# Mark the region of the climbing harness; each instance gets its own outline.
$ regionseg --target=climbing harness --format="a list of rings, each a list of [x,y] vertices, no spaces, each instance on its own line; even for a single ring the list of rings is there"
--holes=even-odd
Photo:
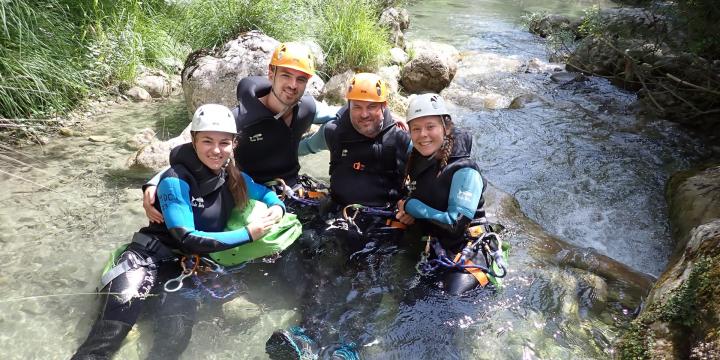
[[[473,275],[482,286],[486,285],[489,281],[494,283],[507,275],[507,267],[505,259],[507,249],[497,233],[493,232],[491,228],[485,224],[478,224],[468,228],[465,234],[467,242],[464,248],[452,259],[447,254],[436,237],[424,236],[422,239],[426,244],[419,261],[416,265],[416,269],[420,275],[428,275],[441,268],[465,271]],[[481,253],[484,264],[473,263],[471,259],[477,258]],[[430,251],[431,247],[436,257],[430,260]]]
[[[183,280],[186,278],[191,276],[196,273],[199,263],[199,255],[192,255],[190,258],[183,256],[180,261],[181,266],[182,270],[181,274],[177,277],[169,280],[164,284],[164,290],[167,292],[175,292],[179,290],[183,287]],[[190,267],[189,269],[187,263],[190,263]],[[177,285],[173,286],[174,283],[177,283]]]
[[[175,292],[179,290],[183,287],[183,281],[187,278],[193,276],[193,280],[198,284],[198,273],[214,273],[218,276],[227,274],[238,270],[238,268],[227,269],[217,263],[211,259],[206,257],[201,257],[198,255],[191,255],[189,256],[183,256],[180,260],[182,271],[178,277],[166,281],[164,285],[164,290],[167,292]]]
[[[359,213],[386,219],[385,224],[387,229],[405,229],[406,225],[394,219],[395,215],[395,211],[366,206],[358,204],[351,204],[344,207],[341,212],[342,216],[342,223],[334,224],[338,222],[336,221],[331,224],[331,228],[344,228],[344,230],[349,230],[351,226],[352,229],[362,235],[363,233],[355,221]]]
[[[283,179],[277,178],[271,181],[264,184],[277,192],[281,200],[291,199],[303,205],[312,206],[320,206],[320,200],[328,196],[328,187],[323,183],[307,175],[298,175],[298,181],[295,187],[288,186]]]

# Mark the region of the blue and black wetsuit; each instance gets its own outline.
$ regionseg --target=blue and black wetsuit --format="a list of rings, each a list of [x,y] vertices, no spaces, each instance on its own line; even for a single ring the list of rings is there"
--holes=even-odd
[[[133,241],[119,258],[118,263],[129,263],[130,269],[114,277],[102,290],[109,294],[103,296],[100,315],[87,339],[78,350],[73,359],[92,359],[108,357],[117,350],[124,337],[137,320],[148,299],[157,300],[156,340],[150,355],[170,359],[179,356],[185,348],[189,340],[197,306],[197,298],[184,297],[180,294],[158,291],[167,280],[178,276],[181,271],[178,259],[182,254],[195,254],[202,255],[242,245],[252,241],[246,228],[230,231],[223,231],[235,203],[227,185],[225,173],[216,174],[200,162],[191,144],[183,144],[172,150],[170,157],[171,168],[163,174],[158,187],[158,200],[155,205],[163,214],[166,224],[152,224],[143,228],[133,237]],[[247,187],[248,197],[272,205],[284,206],[275,193],[243,174]]]
[[[443,248],[452,258],[463,249],[465,242],[464,234],[471,221],[485,217],[483,207],[484,203],[483,196],[485,185],[477,163],[470,157],[472,140],[466,132],[454,131],[454,145],[446,166],[441,169],[439,160],[434,157],[425,157],[413,150],[411,167],[409,171],[410,182],[409,189],[409,196],[405,204],[405,211],[416,219],[416,223],[424,233],[437,238]],[[472,275],[466,273],[458,272],[448,274],[446,287],[450,292],[459,293],[477,285]]]

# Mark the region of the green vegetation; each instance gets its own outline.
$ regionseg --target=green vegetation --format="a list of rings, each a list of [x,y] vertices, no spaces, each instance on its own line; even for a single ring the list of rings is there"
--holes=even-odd
[[[367,71],[375,70],[380,64],[386,60],[383,56],[388,53],[390,47],[387,30],[376,25],[381,9],[376,2],[367,0],[330,0],[322,2],[317,12],[320,16],[318,37],[321,47],[327,52],[326,65],[326,72],[331,74],[341,72],[348,69]]]
[[[717,303],[718,291],[717,278],[720,274],[720,256],[711,252],[711,256],[698,259],[687,279],[678,287],[672,291],[666,302],[652,304],[638,319],[634,320],[622,337],[618,347],[620,358],[625,359],[646,359],[651,358],[650,350],[655,339],[651,324],[661,322],[672,328],[682,329],[674,332],[684,336],[673,340],[679,344],[678,349],[689,349],[691,339],[695,338],[696,331],[700,332],[704,329],[715,327],[718,320],[709,315],[707,307]]]
[[[717,0],[678,0],[677,4],[680,16],[687,28],[689,40],[688,46],[690,50],[699,55],[712,59],[720,59],[720,37],[717,36],[720,32],[720,5]]]
[[[389,46],[385,30],[377,25],[381,5],[389,5],[387,0],[13,0],[0,3],[0,130],[24,129],[38,123],[37,119],[48,117],[70,110],[91,94],[103,92],[109,85],[129,86],[143,66],[174,72],[192,50],[220,46],[243,31],[258,29],[282,42],[305,38],[315,38],[326,52],[327,64],[325,71],[329,75],[349,68],[367,70],[377,68]]]

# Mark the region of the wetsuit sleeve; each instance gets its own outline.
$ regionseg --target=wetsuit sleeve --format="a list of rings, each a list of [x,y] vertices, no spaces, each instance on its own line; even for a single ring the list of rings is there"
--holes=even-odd
[[[405,205],[405,211],[416,219],[424,219],[429,220],[436,224],[453,232],[459,231],[459,227],[464,227],[469,220],[473,219],[476,210],[481,197],[484,185],[480,174],[477,170],[470,168],[462,168],[454,173],[451,184],[448,201],[448,208],[446,212],[435,209],[414,198],[409,198]],[[467,221],[460,222],[461,216]]]
[[[171,166],[165,166],[160,172],[155,175],[146,183],[142,186],[142,191],[144,192],[147,187],[151,186],[155,186],[157,187],[163,175],[170,167]]]
[[[271,206],[278,205],[285,211],[285,207],[284,203],[280,200],[276,193],[268,188],[260,184],[254,182],[252,178],[246,174],[242,173],[247,187],[248,193],[248,197],[255,200],[261,201],[269,207]]]
[[[253,241],[246,228],[223,232],[205,232],[196,229],[190,199],[190,189],[188,183],[181,179],[174,177],[165,177],[160,182],[158,188],[158,195],[165,222],[170,234],[181,246],[183,250],[188,252],[202,254],[224,250]]]
[[[313,124],[324,124],[329,121],[333,120],[337,118],[337,114],[340,108],[339,106],[332,106],[328,105],[323,102],[316,101],[316,111],[315,116],[313,120]]]
[[[301,156],[316,153],[323,150],[328,150],[328,149],[325,137],[325,124],[323,124],[316,133],[312,135],[301,140],[298,147],[298,155]]]

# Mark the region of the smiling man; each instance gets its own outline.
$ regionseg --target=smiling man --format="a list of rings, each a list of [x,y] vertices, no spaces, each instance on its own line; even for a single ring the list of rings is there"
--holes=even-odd
[[[259,183],[265,183],[281,177],[289,187],[295,185],[300,167],[298,159],[298,145],[303,134],[310,128],[311,124],[322,124],[335,118],[338,108],[317,103],[313,97],[305,94],[306,86],[315,72],[314,60],[307,47],[298,43],[282,43],[274,51],[270,61],[268,76],[249,76],[241,80],[237,87],[237,95],[238,105],[233,112],[236,118],[237,129],[240,134],[234,156],[239,167]],[[144,190],[143,206],[149,219],[153,222],[163,222],[162,214],[154,208],[156,186],[160,173],[147,184]]]
[[[388,90],[386,82],[378,75],[370,73],[358,73],[351,79],[346,95],[348,104],[339,111],[336,119],[325,124],[316,134],[300,143],[300,154],[314,153],[326,149],[330,151],[330,183],[332,200],[341,207],[351,204],[357,204],[374,207],[391,208],[401,195],[402,179],[409,150],[411,146],[409,135],[398,127],[387,106]]]
[[[313,97],[304,94],[307,84],[315,72],[313,57],[305,46],[295,43],[280,44],[274,52],[270,62],[268,77],[252,76],[242,79],[237,88],[237,96],[239,104],[236,110],[236,121],[241,137],[235,155],[238,165],[261,184],[281,177],[290,187],[295,184],[300,167],[298,159],[298,145],[302,136],[313,123],[323,123],[334,117],[334,110],[320,111]]]

